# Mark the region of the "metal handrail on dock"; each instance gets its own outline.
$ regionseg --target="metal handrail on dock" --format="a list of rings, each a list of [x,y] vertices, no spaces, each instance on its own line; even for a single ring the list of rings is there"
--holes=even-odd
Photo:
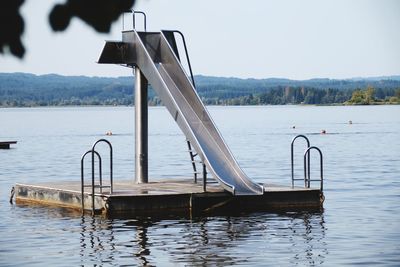
[[[294,176],[294,143],[296,139],[301,138],[305,139],[307,143],[307,150],[310,146],[310,142],[308,138],[304,135],[301,135],[301,134],[294,137],[291,142],[291,173],[292,185],[292,189],[294,186],[294,182],[297,180],[303,180],[303,179],[295,179]],[[308,161],[308,170],[310,170],[310,155],[309,154],[307,159]],[[305,187],[307,187],[307,182],[304,178],[304,180]]]
[[[100,139],[94,143],[92,147],[92,150],[94,153],[96,145],[102,142],[104,142],[108,144],[110,153],[110,178],[109,176],[110,184],[110,194],[114,193],[113,192],[113,149],[111,144],[108,140],[104,139]],[[92,152],[92,176],[94,176],[94,155]]]
[[[295,181],[299,180],[303,181],[304,180],[304,187],[306,188],[310,188],[311,181],[319,181],[320,183],[320,187],[321,193],[323,190],[323,156],[322,152],[318,147],[314,146],[310,146],[310,142],[308,138],[304,135],[297,135],[292,139],[291,144],[291,169],[292,189],[294,186]],[[296,139],[301,138],[302,138],[306,140],[307,146],[307,147],[304,153],[304,179],[298,179],[294,178],[294,143]],[[316,150],[319,152],[320,158],[320,179],[318,180],[311,180],[310,175],[311,177],[310,156],[310,151],[312,150]]]
[[[90,186],[93,190],[95,187],[95,180],[93,175],[92,177],[92,181],[91,185],[85,185],[84,180],[84,160],[85,158],[89,153],[96,154],[98,158],[99,162],[99,179],[101,182],[102,178],[102,160],[100,155],[97,151],[89,150],[83,154],[81,158],[81,198],[82,214],[84,211],[84,188]],[[94,205],[95,207],[94,200],[94,192],[92,192],[92,212],[94,212]]]
[[[95,188],[99,188],[100,193],[103,193],[103,188],[110,188],[109,193],[112,194],[113,192],[113,151],[111,143],[105,139],[100,139],[93,144],[92,148],[83,154],[81,158],[81,199],[82,213],[84,213],[84,187],[91,187],[92,207],[92,214],[96,213],[95,212]],[[103,185],[102,168],[102,159],[99,153],[95,149],[96,145],[102,142],[104,142],[108,144],[110,151],[110,185]],[[90,185],[86,185],[84,181],[84,158],[89,154],[91,154],[91,161],[92,181]],[[99,183],[97,186],[95,183],[95,155],[97,155],[99,162]]]
[[[321,193],[323,190],[323,156],[322,152],[318,147],[312,146],[308,148],[307,148],[305,152],[304,153],[304,178],[307,182],[307,187],[310,188],[311,181],[316,181],[320,182],[320,187]],[[319,152],[320,158],[320,179],[312,180],[310,176],[310,165],[309,163],[308,165],[308,169],[307,167],[306,160],[307,162],[307,157],[309,158],[310,156],[310,151],[312,150],[316,150]],[[309,162],[309,160],[308,158],[308,164]]]

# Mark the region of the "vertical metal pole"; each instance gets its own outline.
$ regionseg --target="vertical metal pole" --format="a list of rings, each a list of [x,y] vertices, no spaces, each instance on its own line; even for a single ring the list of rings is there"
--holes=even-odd
[[[97,157],[98,155],[99,165],[99,179],[100,189],[100,193],[102,193],[102,184],[103,186],[102,181],[102,161],[100,156],[96,151]]]
[[[133,29],[134,31],[136,27],[135,26],[135,12],[133,9],[132,11],[133,25]]]
[[[323,190],[323,158],[322,153],[319,149],[320,157],[320,178],[321,180],[320,185],[320,189],[322,193]]]
[[[203,191],[206,192],[207,177],[207,173],[206,166],[203,162]]]
[[[147,92],[147,88],[148,84],[147,80],[143,74],[138,67],[135,67],[135,183],[148,183],[148,115]]]
[[[294,146],[293,148],[294,139],[291,144],[291,172],[292,184],[292,188],[294,188]]]
[[[92,215],[95,215],[95,163],[94,152],[93,148],[91,152],[92,160],[92,189],[91,187],[92,194]]]
[[[84,214],[84,157],[85,157],[87,153],[86,153],[82,156],[81,161],[81,202],[82,210],[82,214]]]
[[[110,194],[113,194],[113,150],[111,144],[112,143],[108,143],[110,148]]]
[[[308,148],[305,153],[304,156],[304,178],[305,188],[307,188],[307,183],[308,185],[307,180],[307,153],[309,156],[310,152],[310,149]],[[308,179],[310,179],[310,176],[308,176]]]
[[[311,173],[310,168],[310,153],[311,155],[310,150],[308,153],[307,162],[308,174],[307,172],[308,176],[308,188],[310,188],[310,178],[311,180],[310,175],[310,171]],[[308,148],[310,148],[310,144],[308,141]]]

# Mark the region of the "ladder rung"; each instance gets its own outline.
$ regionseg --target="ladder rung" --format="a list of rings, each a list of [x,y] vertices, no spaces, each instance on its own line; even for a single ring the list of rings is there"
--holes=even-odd
[[[215,180],[210,180],[210,177],[207,177],[207,184],[214,184],[219,182]],[[201,182],[203,182],[202,179],[203,181],[202,177],[200,177],[197,179]]]
[[[96,188],[109,188],[112,186],[108,185],[95,185],[92,187]],[[85,185],[82,187],[91,187],[93,186],[91,185]]]

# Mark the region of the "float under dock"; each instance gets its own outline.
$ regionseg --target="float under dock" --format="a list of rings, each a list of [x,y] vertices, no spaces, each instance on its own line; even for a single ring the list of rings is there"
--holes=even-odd
[[[131,182],[114,182],[113,194],[109,194],[106,188],[103,193],[96,192],[94,200],[95,206],[94,210],[96,214],[103,214],[109,217],[130,216],[142,216],[153,215],[157,216],[182,215],[203,215],[217,213],[234,213],[246,211],[281,211],[304,210],[318,210],[322,209],[323,197],[322,192],[318,189],[312,189],[299,187],[281,186],[265,184],[265,191],[263,195],[243,196],[235,196],[225,191],[216,183],[207,184],[206,192],[204,192],[202,183],[194,183],[193,180],[168,180],[139,184]],[[78,210],[82,210],[81,182],[55,182],[32,185],[24,184],[15,184],[15,196],[17,204],[37,204],[62,207]],[[88,212],[92,211],[92,201],[91,188],[85,188],[84,199],[84,210]]]

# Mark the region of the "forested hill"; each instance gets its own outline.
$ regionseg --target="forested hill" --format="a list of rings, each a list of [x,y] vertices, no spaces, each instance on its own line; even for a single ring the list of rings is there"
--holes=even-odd
[[[323,79],[315,79],[299,81],[295,80],[273,78],[267,79],[247,79],[200,76],[194,76],[198,93],[206,104],[229,105],[286,104],[326,104],[341,103],[350,100],[354,91],[361,89],[374,88],[374,96],[378,99],[388,99],[400,93],[400,76],[349,79],[345,80]],[[69,76],[64,76],[53,74],[39,76],[25,73],[0,73],[0,106],[36,106],[59,105],[133,105],[133,91],[134,77],[107,78],[101,77]],[[160,105],[161,102],[151,89],[149,95],[149,105]]]

